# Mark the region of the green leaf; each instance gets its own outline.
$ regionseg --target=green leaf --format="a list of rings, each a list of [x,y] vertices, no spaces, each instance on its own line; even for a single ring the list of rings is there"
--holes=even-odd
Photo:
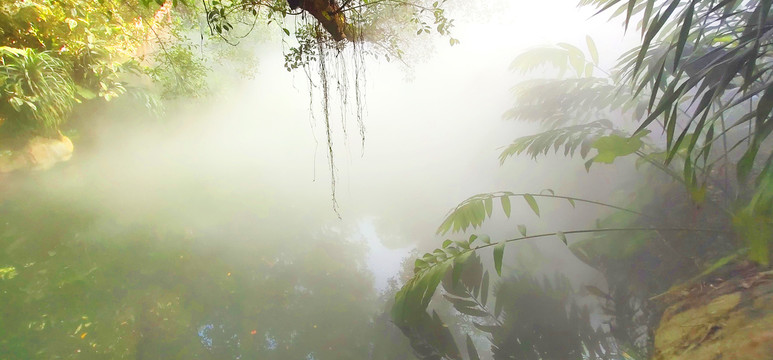
[[[463,314],[478,317],[487,317],[488,313],[482,310],[476,308],[464,307],[457,307],[456,310]]]
[[[479,237],[483,243],[488,244],[490,244],[490,236],[483,234],[479,236]]]
[[[480,292],[481,304],[485,307],[487,302],[489,291],[489,275],[488,271],[485,271],[482,279],[482,283]]]
[[[460,278],[464,268],[464,266],[467,261],[473,253],[472,251],[467,251],[469,252],[464,253],[459,256],[455,257],[453,261],[452,279],[452,283],[455,287]]]
[[[495,296],[494,316],[498,319],[500,315],[503,308],[503,304],[506,300],[503,298],[496,298]]]
[[[474,241],[478,238],[478,236],[474,234],[473,234],[471,235],[470,235],[468,243],[470,245],[472,245]]]
[[[493,210],[492,199],[493,198],[489,197],[484,200],[485,210],[487,217],[490,217],[492,213]]]
[[[454,307],[459,307],[463,308],[465,307],[469,308],[471,307],[475,307],[478,305],[474,301],[450,296],[446,294],[443,294],[443,297],[453,304]]]
[[[500,198],[501,202],[502,208],[505,214],[508,218],[510,217],[511,209],[511,205],[510,201],[509,196],[503,196]]]
[[[415,270],[414,271],[426,268],[428,266],[427,262],[421,259],[416,259],[415,262],[414,266]]]
[[[438,234],[444,234],[448,232],[454,224],[454,219],[453,214],[449,214],[443,222],[438,228],[436,232]]]
[[[290,33],[289,29],[285,28],[282,29],[286,35],[290,35]]]
[[[595,157],[594,157],[585,162],[584,167],[585,165],[586,172],[589,172],[590,167],[591,167],[594,162]]]
[[[573,208],[575,208],[575,204],[576,205],[574,200],[570,198],[568,199],[567,199],[570,204]]]
[[[680,0],[671,0],[670,5],[661,13],[657,15],[652,24],[648,29],[640,47],[640,49],[636,59],[633,74],[637,74],[652,41],[666,22],[670,16],[679,4]]]
[[[773,108],[773,87],[769,86],[765,91],[760,99],[756,110],[757,124],[761,124],[766,121],[769,121],[768,117],[770,113]]]
[[[522,236],[527,236],[527,229],[525,225],[521,224],[520,223],[517,227],[519,232],[520,232]]]
[[[693,16],[694,9],[696,4],[696,0],[693,0],[687,7],[684,16],[683,22],[679,36],[676,45],[676,49],[674,57],[674,69],[678,68],[679,63],[682,57],[682,55],[691,27]]]
[[[736,172],[738,177],[740,181],[745,182],[748,176],[752,169],[754,162],[754,160],[757,154],[758,148],[754,146],[750,146],[742,156],[738,162]]]
[[[473,342],[469,334],[467,334],[466,339],[466,344],[469,357],[470,360],[480,360],[480,358],[475,347]]]
[[[473,322],[473,325],[478,329],[484,332],[487,332],[492,334],[500,328],[501,327],[496,326],[479,324],[480,323]]]
[[[647,4],[646,4],[642,20],[642,27],[641,25],[642,31],[641,36],[644,36],[647,29],[654,5],[655,0],[647,0]]]
[[[560,231],[559,230],[556,234],[559,239],[566,245],[568,246],[567,239],[564,233]]]
[[[535,214],[539,217],[540,215],[539,208],[537,203],[533,196],[530,194],[524,194],[523,197],[530,207]]]
[[[629,0],[628,7],[627,5],[626,17],[624,22],[625,26],[624,27],[626,31],[628,27],[632,13],[633,13],[634,7],[637,1],[638,0]]]
[[[597,48],[594,41],[590,36],[586,35],[586,41],[593,63],[597,65],[599,64],[599,56]]]
[[[75,88],[78,95],[87,100],[89,100],[93,99],[97,97],[97,94],[90,90],[86,88],[82,87],[78,85],[75,85]]]
[[[498,275],[501,276],[502,264],[504,251],[506,243],[504,242],[499,242],[494,248],[493,253],[495,269]]]
[[[454,244],[452,243],[454,242],[449,239],[445,240],[442,244],[442,248],[446,248],[451,245]]]
[[[592,145],[592,147],[598,150],[598,154],[592,161],[611,164],[618,157],[629,155],[634,153],[642,147],[643,143],[639,137],[626,138],[618,135],[609,135],[598,138]]]
[[[768,217],[746,209],[733,216],[733,224],[736,230],[741,236],[749,247],[749,259],[764,266],[769,265],[769,243],[773,237],[773,224]]]

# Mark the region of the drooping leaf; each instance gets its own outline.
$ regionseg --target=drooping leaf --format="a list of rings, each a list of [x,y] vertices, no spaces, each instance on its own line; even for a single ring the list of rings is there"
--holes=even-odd
[[[595,43],[593,39],[588,35],[586,37],[586,41],[589,52],[590,52],[593,63],[597,65],[599,64],[599,56],[597,48]]]
[[[418,269],[419,270],[426,268],[428,265],[424,260],[420,259],[416,259],[415,262],[414,266],[414,270],[416,273]]]
[[[480,296],[482,306],[486,306],[488,298],[489,290],[489,275],[488,271],[485,271],[482,279],[482,283],[480,291]]]
[[[454,308],[458,311],[463,314],[478,317],[487,317],[488,313],[484,311],[477,308],[469,307],[457,307],[459,308]]]
[[[495,269],[498,275],[501,276],[502,264],[504,251],[506,243],[505,242],[501,242],[494,246],[493,254]]]
[[[511,205],[510,201],[509,196],[505,195],[505,196],[500,197],[502,208],[505,214],[508,218],[510,217],[511,209]]]
[[[486,216],[490,217],[493,211],[492,198],[489,197],[484,200]]]
[[[452,303],[454,307],[460,307],[465,308],[463,307],[469,308],[478,306],[477,305],[477,303],[471,300],[469,300],[452,296],[446,295],[448,294],[443,294],[443,297],[447,300]]]
[[[464,267],[467,261],[474,252],[472,251],[467,251],[467,252],[458,256],[454,258],[453,264],[452,279],[454,286],[458,283],[464,269]]]
[[[559,230],[556,234],[559,239],[566,245],[568,245],[567,240],[567,239],[564,233],[560,231]]]
[[[633,71],[633,74],[637,74],[652,41],[661,29],[666,23],[668,19],[675,9],[676,9],[680,2],[679,0],[671,0],[671,2],[667,8],[656,16],[645,35],[637,57]]]
[[[505,298],[495,297],[494,316],[497,318],[499,318],[506,300]]]
[[[538,216],[540,216],[539,207],[533,195],[529,194],[524,194],[523,197],[533,212]]]
[[[693,14],[696,4],[697,0],[692,0],[687,6],[686,11],[685,11],[680,33],[676,45],[676,49],[674,57],[674,69],[678,68],[679,63],[682,57],[683,50],[690,32],[693,18]]]
[[[746,181],[751,170],[753,166],[755,157],[756,157],[758,148],[753,147],[749,147],[739,160],[737,164],[737,174],[738,178],[742,181]]]
[[[628,5],[626,11],[626,16],[624,22],[625,30],[627,31],[629,24],[632,13],[633,15],[633,10],[637,0],[628,0]]]

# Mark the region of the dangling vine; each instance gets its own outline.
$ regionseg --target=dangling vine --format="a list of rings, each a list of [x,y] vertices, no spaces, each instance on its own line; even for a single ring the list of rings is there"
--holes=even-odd
[[[347,116],[353,114],[356,120],[361,144],[361,152],[364,152],[365,137],[364,114],[366,73],[365,68],[365,56],[370,55],[376,58],[382,56],[389,61],[393,59],[402,60],[402,51],[399,47],[407,27],[394,24],[416,24],[417,35],[428,34],[434,30],[441,35],[449,37],[451,46],[459,42],[449,35],[454,22],[445,16],[444,1],[424,0],[380,0],[202,0],[210,33],[234,45],[254,28],[256,22],[261,21],[279,26],[286,37],[292,36],[295,44],[285,50],[285,68],[289,71],[301,69],[308,78],[311,119],[316,119],[315,113],[321,113],[325,128],[328,164],[330,174],[332,205],[334,212],[340,217],[336,196],[336,173],[333,131],[331,129],[331,106],[336,106],[331,99],[331,91],[337,92],[341,119],[341,131],[347,140]],[[321,109],[315,109],[314,94],[316,90],[321,91]],[[286,20],[290,16],[300,16],[300,20],[288,25]],[[390,19],[388,24],[382,19]]]

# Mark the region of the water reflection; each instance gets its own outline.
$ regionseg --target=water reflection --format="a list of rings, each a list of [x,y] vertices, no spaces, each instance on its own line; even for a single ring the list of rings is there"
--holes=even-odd
[[[304,217],[289,217],[279,223],[274,214],[212,207],[231,206],[227,201],[205,203],[191,187],[212,185],[205,182],[182,185],[146,203],[142,211],[128,211],[121,217],[121,206],[96,205],[92,186],[67,186],[78,182],[100,184],[110,177],[85,179],[77,161],[45,174],[20,175],[8,180],[0,210],[0,265],[4,270],[0,288],[3,306],[0,315],[4,335],[0,343],[0,353],[12,359],[53,358],[114,358],[147,359],[172,358],[233,359],[368,358],[381,338],[375,318],[382,307],[368,263],[367,243],[353,240],[360,231],[373,238],[372,228],[307,222]],[[252,196],[241,204],[246,208],[262,203]],[[178,196],[185,193],[193,195],[189,198]]]

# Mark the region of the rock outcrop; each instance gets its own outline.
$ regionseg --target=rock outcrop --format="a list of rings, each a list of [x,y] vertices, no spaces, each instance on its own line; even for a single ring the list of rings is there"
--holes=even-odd
[[[7,151],[3,154],[0,154],[0,173],[7,173],[22,169],[39,170],[43,170],[51,168],[54,164],[69,160],[72,156],[74,147],[72,141],[67,137],[60,134],[58,138],[50,138],[37,136],[32,138],[20,149],[12,151]]]
[[[668,298],[668,306],[655,333],[655,351],[653,360],[715,360],[722,359],[745,360],[758,360],[773,359],[773,271],[760,272],[748,267],[736,268],[734,273],[673,291]]]

